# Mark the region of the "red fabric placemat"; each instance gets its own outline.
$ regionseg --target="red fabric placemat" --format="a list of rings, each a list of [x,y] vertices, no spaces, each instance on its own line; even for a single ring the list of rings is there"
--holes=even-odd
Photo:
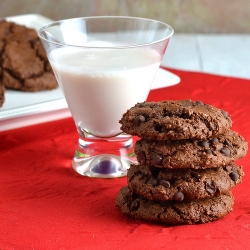
[[[72,118],[61,120],[8,131],[0,133],[0,249],[116,249],[246,249],[250,249],[250,174],[249,153],[245,158],[238,161],[238,165],[242,165],[245,173],[242,183],[232,190],[235,197],[234,211],[221,220],[209,224],[185,226],[169,226],[149,223],[132,219],[121,213],[115,205],[116,196],[120,188],[126,184],[126,178],[110,179],[94,179],[77,175],[71,168],[71,162],[77,143],[77,134]],[[247,141],[250,141],[250,97],[249,93],[250,81],[242,79],[224,77],[207,74],[167,69],[180,76],[181,84],[167,88],[151,91],[148,100],[155,101],[166,99],[187,99],[200,100],[230,112],[233,122],[233,129],[243,135]]]

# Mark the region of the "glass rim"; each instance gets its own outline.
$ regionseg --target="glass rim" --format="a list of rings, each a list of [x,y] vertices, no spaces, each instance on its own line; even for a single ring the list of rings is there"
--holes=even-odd
[[[38,34],[39,38],[48,43],[58,46],[65,46],[79,48],[103,49],[119,49],[134,48],[147,46],[159,43],[169,39],[174,33],[174,29],[169,24],[153,19],[140,17],[126,16],[91,16],[87,17],[80,17],[64,19],[56,21],[50,22],[49,24],[45,25],[38,30]],[[89,20],[91,19],[128,19],[141,20],[158,23],[164,26],[165,26],[165,28],[170,30],[170,33],[163,38],[162,39],[158,39],[154,41],[146,43],[138,44],[127,45],[107,46],[101,46],[81,45],[76,45],[58,42],[46,39],[42,34],[42,32],[51,27],[67,21],[80,20]]]

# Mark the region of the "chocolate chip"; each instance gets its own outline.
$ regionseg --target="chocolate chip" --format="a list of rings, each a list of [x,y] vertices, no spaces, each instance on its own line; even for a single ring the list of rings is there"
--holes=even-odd
[[[212,154],[212,150],[210,149],[208,149],[204,152],[206,152],[206,154]]]
[[[216,137],[212,139],[211,142],[214,143],[218,143],[219,141],[220,140]]]
[[[152,165],[156,165],[160,163],[161,163],[162,159],[162,156],[155,154],[156,155],[152,155],[151,158],[151,163]]]
[[[219,151],[226,156],[230,156],[231,152],[230,151],[227,147],[224,147]]]
[[[238,173],[237,172],[233,172],[229,174],[230,177],[233,181],[237,181],[239,178],[240,177]]]
[[[147,183],[148,184],[152,186],[153,187],[157,186],[158,183],[156,179],[152,178],[150,178]]]
[[[137,103],[136,106],[140,108],[145,107],[146,106],[146,102],[140,102],[142,103]]]
[[[199,101],[194,102],[198,105],[203,105],[203,102],[202,102],[198,100]]]
[[[221,112],[225,118],[229,118],[229,116],[227,112],[223,110],[221,110]]]
[[[205,183],[205,187],[206,191],[210,194],[214,194],[216,192],[216,188],[214,184],[212,183]]]
[[[131,204],[130,206],[130,210],[133,211],[137,210],[140,206],[140,202],[138,200],[134,200]]]
[[[163,133],[166,132],[168,132],[167,128],[163,127],[160,127],[159,131]]]
[[[209,146],[209,142],[205,140],[206,141],[202,141],[198,142],[198,145],[203,147],[208,148]]]
[[[140,163],[144,163],[146,161],[146,157],[144,152],[142,151],[141,151],[137,153],[137,158]]]
[[[229,140],[225,139],[224,144],[228,146],[231,146],[231,144]]]
[[[183,201],[184,199],[184,194],[183,193],[179,191],[179,192],[176,193],[173,197],[174,200],[177,201]]]
[[[189,119],[190,118],[189,114],[185,113],[184,113],[179,116],[184,119]]]
[[[145,122],[146,119],[145,118],[143,115],[141,115],[137,116],[134,120],[134,124],[137,126],[141,126],[140,125]]]
[[[165,180],[161,180],[160,183],[160,185],[166,188],[170,188],[171,185],[170,182],[169,182]]]

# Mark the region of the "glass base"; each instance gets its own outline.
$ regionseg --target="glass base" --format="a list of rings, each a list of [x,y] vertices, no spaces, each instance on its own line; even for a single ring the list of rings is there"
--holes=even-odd
[[[127,175],[127,171],[131,164],[137,163],[137,161],[134,153],[133,140],[132,136],[125,134],[121,134],[117,136],[108,138],[100,138],[89,134],[79,138],[78,147],[76,151],[73,159],[72,166],[75,171],[81,175],[85,176],[101,178],[115,178],[125,176]]]

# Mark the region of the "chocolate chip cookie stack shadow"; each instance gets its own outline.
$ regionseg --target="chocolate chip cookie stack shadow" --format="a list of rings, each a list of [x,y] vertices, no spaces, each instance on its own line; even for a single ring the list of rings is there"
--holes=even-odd
[[[122,212],[138,219],[175,225],[182,224],[195,224],[211,222],[222,218],[232,210],[234,202],[234,198],[231,191],[233,187],[241,182],[244,174],[241,167],[236,165],[235,161],[245,156],[248,148],[247,142],[237,133],[231,130],[232,122],[227,112],[198,101],[182,100],[180,101],[146,102],[137,104],[126,112],[120,121],[122,130],[129,134],[138,136],[142,138],[136,142],[135,151],[139,164],[131,166],[128,172],[128,186],[122,187],[117,197],[116,204]]]

